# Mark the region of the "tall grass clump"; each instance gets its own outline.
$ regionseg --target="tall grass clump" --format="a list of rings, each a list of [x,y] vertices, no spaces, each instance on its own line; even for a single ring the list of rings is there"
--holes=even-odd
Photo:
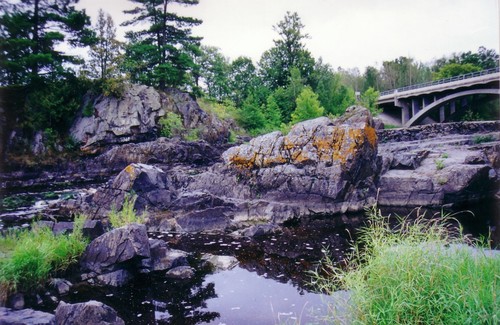
[[[50,276],[56,272],[66,270],[71,264],[75,263],[86,248],[87,242],[82,233],[82,228],[85,216],[79,216],[75,218],[75,223],[73,233],[68,235],[54,235],[51,229],[47,227],[40,227],[33,223],[32,231],[28,230],[11,231],[5,234],[0,241],[0,249],[2,252],[0,260],[0,302],[4,301],[9,293],[17,291],[27,291],[48,280]]]
[[[407,218],[400,218],[397,227],[391,227],[388,218],[382,216],[374,207],[369,214],[369,226],[361,230],[357,243],[353,248],[353,253],[348,259],[346,268],[339,268],[331,259],[326,259],[319,270],[313,273],[314,283],[322,290],[330,294],[342,289],[350,291],[350,300],[346,302],[352,324],[500,324],[500,254],[488,256],[482,246],[465,239],[458,231],[454,235],[443,222],[433,221],[420,217],[412,221]],[[331,315],[333,323],[345,315]]]
[[[108,216],[110,222],[113,228],[118,228],[133,223],[137,223],[141,224],[145,223],[145,214],[138,215],[134,208],[136,197],[132,196],[126,196],[121,210],[119,212],[114,206]]]

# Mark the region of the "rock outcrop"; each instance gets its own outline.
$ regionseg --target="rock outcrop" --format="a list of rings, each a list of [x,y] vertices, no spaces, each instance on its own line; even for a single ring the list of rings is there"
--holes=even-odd
[[[342,118],[334,120],[324,117],[299,123],[286,136],[277,131],[254,139],[247,144],[231,148],[222,154],[224,162],[215,164],[207,170],[187,174],[185,169],[167,168],[162,169],[142,164],[131,164],[121,171],[115,179],[92,196],[88,207],[99,207],[102,211],[93,211],[95,216],[105,215],[106,207],[114,206],[119,208],[126,194],[132,191],[137,194],[136,209],[141,212],[147,206],[150,214],[163,220],[152,218],[150,225],[156,222],[157,230],[169,230],[173,229],[190,232],[239,228],[259,222],[281,223],[291,218],[307,215],[336,213],[350,211],[358,211],[373,203],[376,195],[376,180],[379,166],[377,156],[377,136],[370,113],[362,107],[351,107]]]
[[[151,87],[131,84],[126,86],[122,98],[102,96],[94,97],[87,97],[79,117],[75,121],[70,131],[72,136],[81,143],[84,149],[94,150],[99,147],[117,144],[141,142],[153,140],[158,136],[158,120],[168,112],[178,113],[182,118],[184,127],[188,130],[197,128],[199,137],[211,143],[225,143],[230,133],[226,125],[215,117],[204,112],[191,96],[176,89],[168,89],[164,92],[158,91]],[[91,116],[84,116],[83,111],[92,111]]]
[[[426,207],[457,206],[494,198],[495,194],[499,189],[499,171],[500,135],[498,123],[492,122],[484,123],[455,123],[447,125],[441,125],[423,126],[410,129],[388,130],[381,132],[381,137],[385,142],[379,144],[379,153],[382,164],[381,174],[378,183],[379,191],[378,204],[388,206],[415,207],[425,206]],[[490,141],[478,144],[478,131],[484,131],[482,137]]]
[[[69,324],[70,325],[85,325],[89,324],[102,325],[124,325],[125,323],[117,314],[115,310],[107,305],[97,301],[93,300],[84,303],[68,304],[61,302],[58,306],[55,312],[55,323],[59,325]]]

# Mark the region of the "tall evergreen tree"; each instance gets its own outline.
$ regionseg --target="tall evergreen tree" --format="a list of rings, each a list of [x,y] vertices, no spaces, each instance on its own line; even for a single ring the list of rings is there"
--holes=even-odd
[[[129,31],[126,35],[130,43],[126,50],[125,67],[131,75],[131,80],[163,88],[167,86],[180,86],[193,85],[197,68],[192,57],[199,54],[199,42],[201,38],[191,36],[191,27],[201,24],[201,20],[189,17],[180,16],[172,11],[169,5],[175,3],[188,6],[198,4],[199,0],[128,0],[138,5],[133,9],[123,12],[134,16],[131,20],[124,22],[124,26],[146,24],[147,28],[137,31]]]
[[[0,16],[0,67],[2,78],[0,82],[5,85],[13,84],[24,85],[49,77],[58,78],[67,70],[62,64],[66,62],[73,63],[82,63],[82,59],[62,53],[56,49],[56,45],[66,42],[72,46],[85,46],[94,41],[94,33],[87,28],[90,24],[90,19],[83,10],[78,12],[73,6],[79,0],[23,0],[10,6],[6,12]]]

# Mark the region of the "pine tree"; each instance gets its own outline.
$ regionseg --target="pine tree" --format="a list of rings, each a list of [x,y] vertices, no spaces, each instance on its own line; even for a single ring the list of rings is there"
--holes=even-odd
[[[91,44],[94,40],[94,33],[87,28],[90,23],[90,19],[85,12],[76,10],[72,4],[76,4],[79,0],[24,0],[12,6],[0,17],[0,67],[2,78],[0,82],[4,85],[24,85],[39,81],[42,77],[56,79],[69,70],[62,64],[66,63],[82,63],[82,60],[74,56],[66,55],[56,49],[56,45],[66,42],[72,46],[83,46]]]
[[[191,27],[201,24],[201,20],[189,17],[180,16],[170,10],[169,4],[176,3],[183,5],[197,5],[199,0],[128,0],[138,5],[134,9],[123,11],[134,16],[131,20],[124,22],[124,26],[140,24],[147,24],[148,28],[137,31],[129,31],[126,35],[130,43],[126,49],[125,60],[125,68],[130,74],[132,80],[161,88],[168,86],[179,86],[194,85],[193,80],[197,72],[197,68],[192,57],[199,54],[199,44],[200,38],[191,36]]]

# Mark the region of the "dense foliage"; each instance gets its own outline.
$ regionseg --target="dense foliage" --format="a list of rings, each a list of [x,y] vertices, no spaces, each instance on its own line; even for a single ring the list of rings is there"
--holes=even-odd
[[[90,20],[84,10],[76,10],[74,6],[79,0],[21,0],[1,5],[4,12],[0,16],[0,86],[6,112],[8,133],[13,130],[30,142],[37,132],[48,130],[51,136],[68,139],[67,134],[69,127],[81,105],[81,98],[89,90],[96,94],[120,97],[127,82],[139,83],[160,88],[175,87],[188,91],[200,99],[205,97],[205,108],[213,107],[220,115],[231,116],[247,132],[254,135],[279,129],[286,130],[292,124],[309,117],[320,115],[339,116],[351,105],[358,103],[367,107],[375,114],[379,112],[376,104],[380,91],[491,68],[498,67],[498,53],[480,46],[477,52],[456,53],[426,65],[406,56],[383,62],[379,68],[368,66],[362,74],[358,69],[335,69],[320,58],[315,58],[304,43],[309,37],[299,15],[289,11],[273,28],[276,33],[273,46],[264,52],[256,63],[244,56],[232,60],[224,56],[217,47],[202,45],[200,37],[192,35],[192,28],[202,23],[199,19],[179,15],[174,11],[177,5],[189,7],[198,4],[199,0],[128,0],[136,6],[124,12],[131,18],[121,25],[131,28],[126,34],[127,42],[123,43],[116,40],[116,28],[110,15],[100,10],[96,22],[90,28]],[[466,112],[461,119],[484,119],[496,115],[497,109],[490,103],[481,104],[485,109]],[[88,51],[87,59],[65,53],[60,48],[85,47]],[[91,107],[84,107],[83,112],[87,117],[93,114]],[[162,127],[166,133],[171,120]]]

